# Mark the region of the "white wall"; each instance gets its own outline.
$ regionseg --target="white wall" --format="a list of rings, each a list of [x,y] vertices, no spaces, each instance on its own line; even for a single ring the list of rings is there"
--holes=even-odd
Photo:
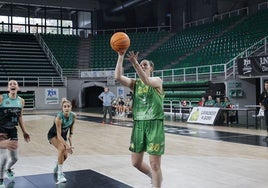
[[[239,107],[242,108],[246,105],[256,105],[256,88],[255,81],[253,80],[246,79],[242,80],[240,79],[237,79],[233,80],[228,80],[226,83],[226,96],[228,96],[230,100],[233,104],[239,104]],[[229,95],[230,90],[232,90],[233,89],[240,89],[244,92],[244,96],[240,98],[231,98]]]
[[[67,97],[67,88],[65,87],[20,87],[20,91],[34,91],[35,93],[35,108],[38,109],[60,109],[61,100],[63,97]],[[46,104],[46,89],[57,89],[58,91],[58,99],[59,103],[57,104]],[[6,91],[8,94],[7,88],[5,87],[1,87],[0,90],[2,91]]]

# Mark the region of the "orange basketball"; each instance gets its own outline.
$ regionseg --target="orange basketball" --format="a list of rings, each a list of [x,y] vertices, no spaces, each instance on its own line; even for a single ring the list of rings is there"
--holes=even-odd
[[[130,39],[126,33],[122,32],[118,32],[114,33],[110,39],[110,45],[113,50],[122,54],[123,53],[129,48],[130,44]]]

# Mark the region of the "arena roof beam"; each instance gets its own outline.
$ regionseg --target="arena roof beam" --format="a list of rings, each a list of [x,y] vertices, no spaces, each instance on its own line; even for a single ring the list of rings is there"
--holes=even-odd
[[[123,3],[123,4],[113,8],[112,9],[110,12],[113,13],[115,13],[123,10],[130,7],[139,5],[140,4],[144,4],[148,2],[151,2],[151,0],[145,0],[147,1],[141,0],[131,0],[129,1]]]

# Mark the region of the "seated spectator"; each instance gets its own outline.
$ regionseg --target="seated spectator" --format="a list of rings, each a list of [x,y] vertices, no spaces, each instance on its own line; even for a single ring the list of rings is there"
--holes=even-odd
[[[186,100],[182,100],[181,105],[181,111],[182,119],[187,119],[189,115],[192,108],[190,107],[188,106],[190,106],[190,102],[189,101],[187,102]]]
[[[112,103],[112,112],[113,116],[116,115],[117,111],[116,107],[117,105],[117,100],[118,99],[114,98],[111,103]]]
[[[208,100],[206,101],[204,106],[207,107],[214,107],[215,101],[215,99],[214,101],[211,95],[209,95],[208,98]]]
[[[219,107],[220,109],[223,105],[223,102],[222,104],[220,97],[216,97],[216,101],[214,105],[214,107]]]
[[[126,99],[124,107],[125,108],[124,111],[126,115],[126,117],[127,117],[131,118],[132,116],[132,99],[129,97],[127,98]]]
[[[181,102],[181,106],[186,107],[187,106],[187,102],[188,101],[184,100]]]
[[[131,98],[128,97],[125,102],[125,113],[128,113],[132,111],[132,102]]]
[[[224,101],[222,107],[223,108],[233,108],[233,106],[228,97],[224,97]],[[227,111],[225,111],[227,110],[223,111],[224,119],[224,123],[228,122],[227,121]],[[234,115],[234,111],[229,111],[229,117],[234,117],[235,113]],[[231,122],[236,121],[232,118],[230,118],[230,122],[233,123]]]
[[[119,97],[116,105],[116,109],[118,113],[118,115],[123,116],[125,114],[124,111],[125,110],[124,106],[125,102],[124,103],[123,98]]]
[[[205,104],[205,100],[206,102],[204,95],[198,103],[198,106],[204,106]]]
[[[228,97],[224,97],[223,108],[232,108],[232,104],[229,99]]]
[[[224,112],[225,112],[227,111],[223,111],[221,108],[220,110],[217,118],[217,122],[220,124],[222,124],[224,121]],[[214,107],[223,108],[223,104],[225,103],[222,102],[220,97],[216,97],[216,101],[215,102]]]

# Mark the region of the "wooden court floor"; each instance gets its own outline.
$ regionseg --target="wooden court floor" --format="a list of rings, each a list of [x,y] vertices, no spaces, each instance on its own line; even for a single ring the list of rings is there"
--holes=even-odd
[[[267,176],[268,172],[268,149],[267,144],[263,139],[267,134],[265,130],[248,129],[241,127],[209,126],[193,124],[188,124],[184,122],[166,120],[165,123],[170,127],[166,129],[166,147],[165,154],[162,158],[163,188],[234,188],[238,187],[249,188],[255,187],[260,188],[268,188]],[[96,113],[77,112],[78,119],[75,125],[73,140],[74,152],[65,162],[63,169],[66,173],[81,170],[92,170],[129,186],[137,188],[144,188],[151,187],[150,180],[131,166],[130,155],[128,149],[131,130],[131,119],[118,117],[114,117],[114,124],[101,124],[101,114]],[[48,142],[47,137],[47,133],[52,124],[54,117],[57,111],[25,111],[24,116],[25,125],[31,136],[31,143],[25,143],[22,139],[21,132],[19,131],[20,144],[19,145],[19,159],[14,168],[17,177],[23,177],[31,175],[36,175],[52,173],[55,163],[57,154],[55,149]],[[145,160],[148,161],[148,155],[145,155]],[[15,183],[16,187],[20,187],[19,183]],[[177,126],[180,130],[176,130]]]

